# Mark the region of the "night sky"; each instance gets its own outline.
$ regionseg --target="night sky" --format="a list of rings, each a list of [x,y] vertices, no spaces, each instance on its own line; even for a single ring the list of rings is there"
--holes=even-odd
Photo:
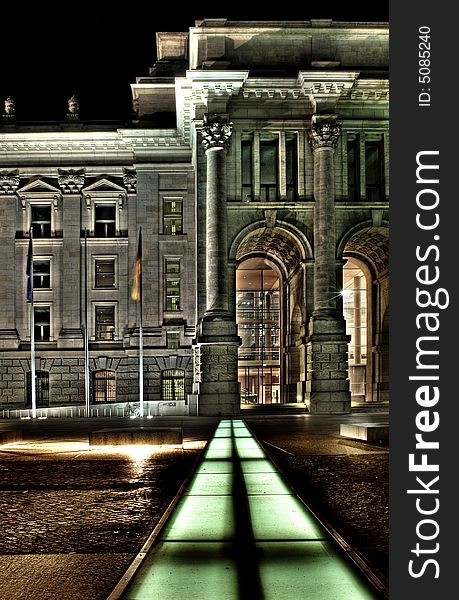
[[[362,8],[358,3],[328,2],[322,7],[308,7],[308,3],[280,2],[281,6],[269,8],[261,2],[253,7],[239,0],[240,10],[234,2],[215,10],[222,2],[205,0],[196,6],[149,2],[142,8],[140,2],[122,3],[93,2],[89,8],[81,3],[61,3],[58,9],[38,2],[31,5],[19,2],[1,11],[2,28],[0,34],[0,112],[3,112],[3,100],[10,95],[15,99],[17,119],[21,121],[65,120],[68,99],[74,93],[80,101],[80,116],[82,120],[112,120],[128,121],[131,109],[131,96],[129,84],[138,76],[145,76],[156,60],[155,31],[186,31],[197,19],[224,17],[233,20],[305,20],[312,18],[330,18],[343,21],[388,21],[388,0],[379,4],[366,3]]]

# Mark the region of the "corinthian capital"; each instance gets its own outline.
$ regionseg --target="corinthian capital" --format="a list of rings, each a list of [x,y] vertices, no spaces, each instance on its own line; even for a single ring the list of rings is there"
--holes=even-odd
[[[336,122],[336,117],[323,118],[319,119],[314,116],[311,123],[311,128],[308,132],[308,139],[312,151],[322,147],[335,148],[341,131],[341,124]]]
[[[218,116],[208,115],[204,115],[204,124],[201,133],[203,146],[205,151],[212,148],[222,148],[226,150],[228,149],[229,144],[232,133],[233,124],[229,122],[225,122],[218,118]]]

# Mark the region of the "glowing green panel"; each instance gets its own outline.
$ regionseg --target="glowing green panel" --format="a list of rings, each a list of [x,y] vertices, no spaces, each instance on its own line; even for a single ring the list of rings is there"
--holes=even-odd
[[[284,482],[278,473],[252,473],[243,475],[248,495],[249,494],[278,494],[276,495],[283,494],[292,495],[292,491],[290,489]],[[278,502],[283,502],[280,498]]]
[[[205,454],[205,458],[218,458],[222,459],[227,458],[231,458],[232,452],[232,443],[231,438],[214,438],[209,444]]]
[[[161,539],[168,541],[175,540],[193,540],[224,541],[232,538],[234,530],[232,496],[185,496],[175,510]]]
[[[238,454],[241,459],[250,458],[265,458],[265,454],[256,441],[252,439],[242,438],[236,438],[235,441]]]
[[[226,543],[191,543],[166,542],[158,545],[145,561],[136,577],[135,581],[123,598],[130,600],[149,599],[174,600],[189,599],[238,598],[236,570]]]
[[[251,459],[247,460],[241,460],[241,468],[243,473],[277,473],[277,471],[271,462],[266,459]]]
[[[196,475],[193,479],[191,484],[187,490],[185,495],[227,495],[232,493],[232,487],[233,479],[231,473],[221,473],[203,474],[202,473]]]
[[[305,509],[296,497],[285,495],[280,497],[275,496],[248,496],[253,531],[255,540],[271,539],[288,540],[311,539],[320,539],[326,537],[319,524],[310,512]]]
[[[223,428],[225,429],[220,429],[216,431],[214,435],[214,439],[217,438],[231,438],[232,434],[231,430],[228,428]]]
[[[316,600],[375,600],[377,597],[357,575],[351,565],[338,554],[330,542],[282,542],[256,543],[260,551],[258,563],[265,600],[290,600],[297,598]]]
[[[196,472],[196,474],[207,473],[233,473],[233,464],[228,460],[215,460],[205,460],[199,467]]]

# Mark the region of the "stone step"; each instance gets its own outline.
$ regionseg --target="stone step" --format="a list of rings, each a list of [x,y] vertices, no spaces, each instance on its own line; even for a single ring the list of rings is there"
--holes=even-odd
[[[340,435],[342,437],[360,440],[368,442],[389,442],[389,423],[360,423],[358,424],[340,424]]]
[[[151,445],[164,445],[166,444],[181,445],[183,441],[182,427],[134,427],[132,428],[102,429],[89,433],[89,442],[90,446],[95,445],[103,446],[122,445],[134,445],[138,444]]]

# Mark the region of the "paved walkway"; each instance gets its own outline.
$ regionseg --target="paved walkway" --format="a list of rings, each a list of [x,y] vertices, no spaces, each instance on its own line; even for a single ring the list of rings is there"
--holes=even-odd
[[[219,425],[205,452],[204,459],[153,549],[146,557],[123,598],[131,600],[153,599],[172,600],[212,599],[291,600],[298,598],[313,598],[317,600],[370,600],[378,597],[337,549],[327,532],[292,492],[241,420],[223,420]],[[110,598],[120,598],[119,589]]]

